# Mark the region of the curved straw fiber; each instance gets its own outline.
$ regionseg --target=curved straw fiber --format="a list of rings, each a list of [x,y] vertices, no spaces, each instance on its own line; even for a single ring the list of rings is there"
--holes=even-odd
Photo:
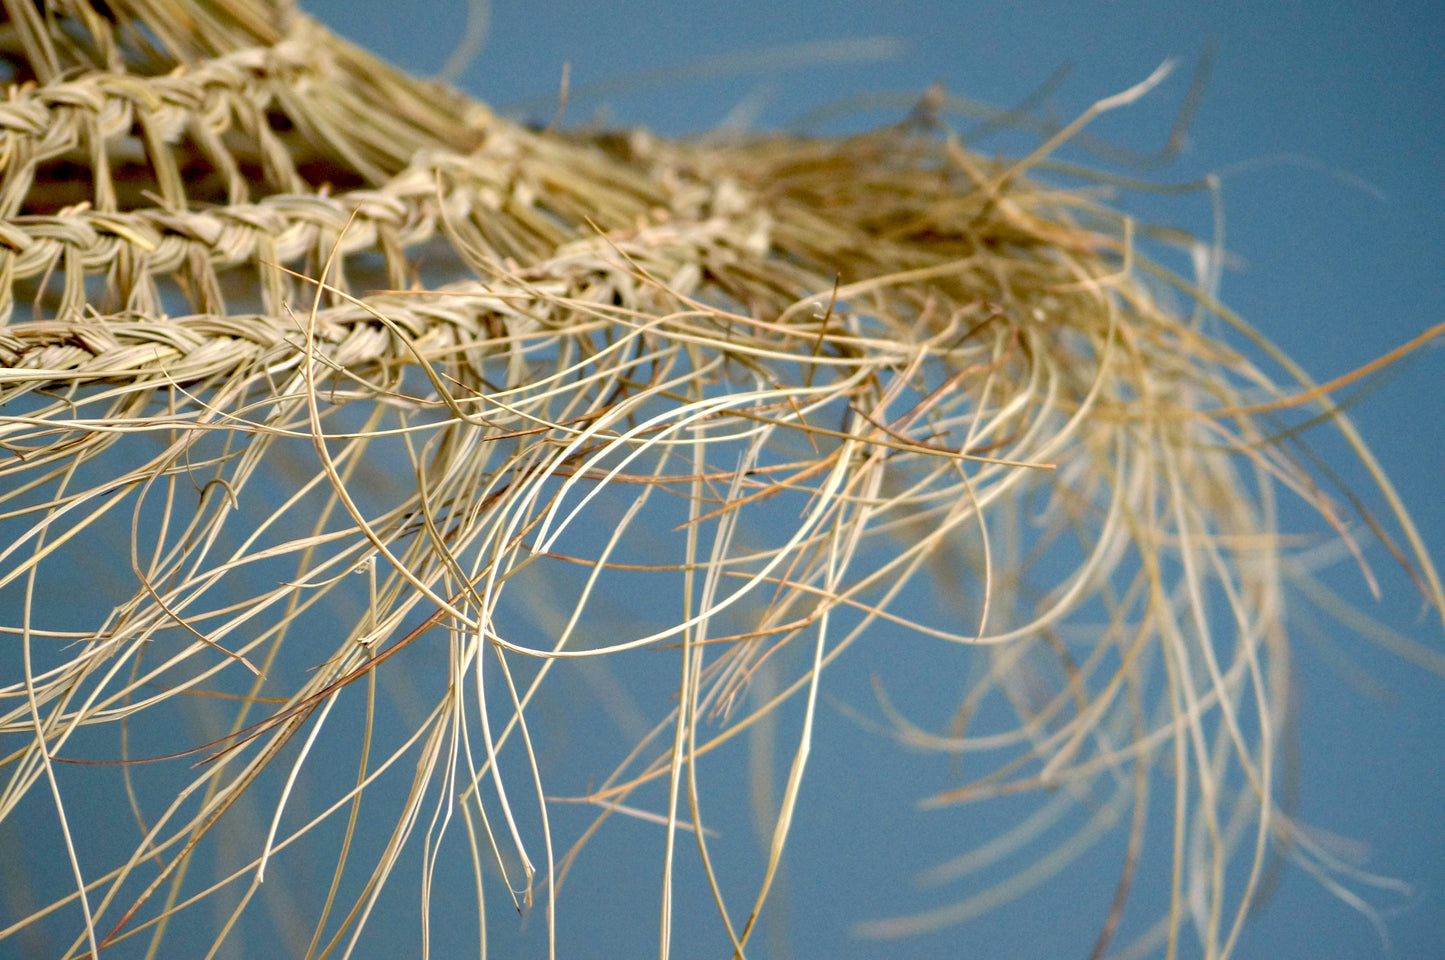
[[[108,948],[173,955],[163,938],[258,939],[289,956],[350,955],[372,927],[421,919],[422,953],[443,902],[506,922],[502,898],[541,910],[555,949],[559,891],[595,825],[632,816],[664,838],[663,953],[682,864],[702,864],[721,914],[714,951],[748,950],[794,816],[832,665],[882,637],[902,664],[960,670],[953,720],[926,728],[897,682],[879,686],[888,733],[906,746],[961,757],[966,775],[929,805],[1049,788],[1056,799],[933,879],[955,879],[1030,847],[1029,866],[944,911],[876,923],[862,932],[887,936],[951,923],[1024,893],[1130,821],[1115,907],[1090,936],[1108,945],[1138,871],[1155,864],[1173,907],[1132,934],[1139,954],[1192,941],[1211,959],[1229,954],[1275,853],[1287,853],[1351,898],[1351,877],[1274,803],[1289,673],[1282,595],[1295,567],[1275,518],[1280,491],[1306,499],[1350,547],[1350,509],[1325,492],[1278,414],[1310,406],[1371,463],[1348,421],[1282,357],[1285,386],[1216,334],[1227,321],[1268,354],[1268,346],[1194,285],[1153,266],[1135,248],[1136,226],[1087,189],[1053,189],[1029,174],[1093,115],[1141,97],[1163,74],[1103,102],[1019,163],[978,157],[923,109],[905,124],[852,138],[670,143],[644,135],[530,133],[456,93],[397,74],[285,4],[258,0],[4,0],[3,57],[12,79],[0,116],[0,588],[4,612],[0,688],[0,819],[49,825],[24,844],[32,880],[7,879],[0,938],[73,958]],[[708,830],[708,772],[740,735],[790,744],[761,863],[743,892],[714,876],[728,848]],[[570,670],[646,686],[611,778],[593,784],[548,766],[547,745],[590,737],[590,719],[556,710]],[[1439,608],[1440,582],[1383,476],[1396,534],[1366,517]],[[475,890],[437,882],[439,861],[470,860]],[[1151,821],[1169,838],[1138,860]],[[312,901],[284,892],[301,869]]]

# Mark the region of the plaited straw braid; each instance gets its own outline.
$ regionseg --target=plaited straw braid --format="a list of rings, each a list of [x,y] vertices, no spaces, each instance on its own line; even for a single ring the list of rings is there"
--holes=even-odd
[[[106,273],[116,309],[153,312],[160,308],[152,287],[156,278],[186,272],[184,287],[194,310],[225,312],[215,271],[246,262],[285,264],[311,253],[314,267],[354,213],[357,218],[343,252],[380,251],[393,286],[408,278],[402,250],[431,237],[438,191],[450,217],[476,221],[478,255],[536,261],[591,222],[604,229],[629,226],[661,199],[654,186],[587,147],[534,138],[453,93],[401,77],[357,53],[302,16],[289,15],[289,33],[273,46],[241,47],[208,60],[181,63],[163,76],[103,71],[12,89],[0,112],[0,217],[0,275],[9,280],[0,296],[0,316],[13,315],[13,284],[44,276],[59,293],[54,314],[73,318],[87,300],[80,274]],[[266,310],[277,310],[283,285],[274,274],[263,280]],[[527,174],[547,167],[545,181]],[[276,117],[284,117],[289,129],[276,130]]]

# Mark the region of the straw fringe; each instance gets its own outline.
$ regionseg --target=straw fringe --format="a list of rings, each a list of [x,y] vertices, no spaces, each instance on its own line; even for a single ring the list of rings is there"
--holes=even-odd
[[[1353,549],[1345,513],[1249,405],[1290,406],[1290,391],[1210,332],[1223,307],[1142,259],[1135,224],[1086,191],[1042,187],[1026,167],[977,157],[926,116],[857,138],[671,143],[642,134],[533,134],[452,92],[398,75],[282,3],[6,0],[0,54],[17,79],[0,111],[0,471],[0,589],[54,589],[50,574],[111,511],[126,505],[131,577],[105,623],[69,633],[29,615],[3,628],[25,654],[24,674],[0,682],[0,732],[27,742],[9,756],[0,816],[11,814],[96,726],[174,721],[181,704],[220,701],[206,765],[181,777],[174,796],[206,799],[141,812],[134,855],[99,868],[74,858],[75,890],[0,931],[1,940],[78,901],[86,919],[71,955],[142,933],[159,941],[180,906],[215,892],[186,878],[192,854],[299,731],[306,745],[272,801],[271,831],[230,877],[244,911],[273,855],[349,803],[354,826],[369,776],[405,757],[416,773],[369,878],[344,919],[324,911],[292,952],[355,942],[406,844],[436,855],[452,811],[462,812],[475,862],[498,863],[520,904],[545,884],[547,921],[576,850],[557,858],[527,718],[553,664],[643,647],[680,645],[683,670],[671,711],[586,802],[687,829],[712,873],[694,761],[798,698],[808,706],[756,903],[745,925],[714,883],[733,949],[745,946],[776,870],[798,799],[824,667],[880,626],[903,627],[909,641],[972,646],[986,660],[945,733],[920,728],[880,690],[889,734],[911,747],[969,757],[974,777],[928,804],[1055,788],[1097,814],[1026,870],[942,911],[865,926],[875,936],[937,928],[1024,893],[1094,845],[1124,809],[1135,810],[1117,908],[1133,882],[1152,772],[1165,766],[1173,795],[1172,913],[1134,942],[1140,953],[1196,935],[1209,958],[1229,955],[1274,851],[1286,850],[1331,884],[1349,873],[1274,805],[1290,667],[1282,620],[1288,571],[1274,503],[1281,488],[1302,496]],[[369,689],[357,783],[302,828],[280,826],[331,710],[441,626],[450,657],[434,712],[388,740]],[[683,616],[642,636],[606,637],[599,599],[629,577],[682,594]],[[938,873],[957,878],[1038,837],[1038,820]],[[605,545],[583,556],[568,530],[603,515]],[[1015,729],[975,735],[968,722],[991,705],[1010,712]],[[642,813],[634,793],[654,781],[670,784],[667,811]],[[512,804],[531,775],[539,825],[519,825]],[[1419,545],[1408,559],[1437,605],[1439,580]],[[493,656],[507,695],[489,703],[479,673]],[[777,696],[758,706],[743,695],[770,669]],[[356,571],[369,575],[365,610],[343,601]],[[513,585],[548,569],[548,592]],[[502,627],[519,610],[542,632]],[[1059,555],[1065,574],[1028,584]],[[349,867],[349,825],[331,896]],[[441,826],[410,836],[430,807]],[[523,683],[515,653],[539,664]]]

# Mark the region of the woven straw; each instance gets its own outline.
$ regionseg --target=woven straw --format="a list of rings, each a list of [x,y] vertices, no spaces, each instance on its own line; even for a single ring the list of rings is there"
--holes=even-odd
[[[1288,563],[1274,498],[1291,490],[1344,535],[1349,512],[1322,489],[1272,417],[1312,406],[1369,461],[1365,447],[1328,398],[1208,294],[1219,250],[1157,230],[1207,267],[1191,282],[1149,264],[1135,240],[1151,232],[1105,207],[1095,186],[1060,190],[1031,180],[1050,152],[1096,113],[1131,102],[1160,78],[1104,102],[1017,163],[970,153],[928,107],[902,124],[854,138],[671,143],[645,135],[532,133],[453,91],[398,74],[290,7],[256,0],[5,0],[0,52],[12,80],[0,116],[0,543],[6,653],[0,683],[0,817],[58,816],[71,845],[30,852],[73,867],[68,887],[35,881],[0,933],[50,955],[83,956],[142,936],[155,951],[209,897],[227,905],[202,944],[255,937],[294,957],[355,950],[382,895],[417,878],[391,874],[403,849],[471,847],[480,887],[507,889],[524,908],[540,889],[553,948],[566,934],[557,891],[589,831],[549,830],[564,793],[610,816],[652,816],[669,837],[664,884],[686,827],[704,816],[686,788],[694,759],[753,727],[797,744],[768,849],[746,894],[728,893],[714,953],[748,946],[796,811],[826,666],[877,635],[928,671],[938,648],[977,647],[951,727],[925,732],[884,701],[890,732],[911,748],[969,757],[967,778],[929,801],[937,806],[1046,786],[1085,814],[1068,842],[1035,850],[1039,869],[934,913],[877,922],[862,932],[884,936],[951,924],[1060,870],[1120,818],[1133,823],[1114,910],[1086,940],[1107,946],[1134,881],[1157,767],[1174,798],[1153,807],[1176,831],[1150,862],[1176,905],[1166,919],[1133,927],[1139,952],[1196,939],[1211,959],[1231,953],[1272,851],[1286,850],[1322,874],[1334,864],[1273,802],[1289,672],[1282,613]],[[571,660],[643,648],[677,659],[671,688],[643,705],[654,730],[605,782],[546,782],[534,760],[539,694]],[[287,848],[314,818],[347,819],[346,840],[314,841],[332,894],[299,922],[286,895]],[[1403,508],[1390,499],[1394,526],[1366,517],[1438,607],[1441,585]],[[112,855],[66,799],[104,786],[123,849]],[[384,724],[369,684],[408,669],[421,699]],[[368,773],[416,770],[403,800],[360,803]],[[1217,334],[1232,324],[1295,382],[1286,388]],[[620,625],[608,597],[676,597],[669,608]],[[79,587],[104,611],[82,625],[52,604]],[[331,745],[333,705],[369,744]],[[1036,819],[998,843],[1038,844]],[[403,665],[429,642],[446,663]],[[445,892],[424,874],[422,916]],[[200,850],[217,859],[204,879],[188,869]],[[706,829],[686,841],[712,869]],[[113,771],[150,785],[125,797]],[[378,840],[350,857],[353,830]]]

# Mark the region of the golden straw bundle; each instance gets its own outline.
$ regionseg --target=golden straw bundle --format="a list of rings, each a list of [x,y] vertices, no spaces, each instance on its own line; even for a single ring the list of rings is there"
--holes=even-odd
[[[1017,163],[978,157],[927,114],[863,137],[670,143],[641,134],[530,133],[452,91],[405,77],[334,37],[286,3],[261,0],[5,0],[0,46],[12,80],[0,113],[0,644],[0,830],[38,822],[24,881],[8,869],[0,938],[49,956],[156,955],[243,943],[298,957],[353,955],[399,897],[426,951],[442,904],[462,903],[483,946],[498,897],[541,910],[555,951],[559,889],[601,821],[632,816],[662,835],[663,943],[679,862],[699,863],[720,919],[711,953],[747,952],[785,849],[832,665],[875,636],[920,670],[961,648],[973,659],[950,722],[928,731],[882,693],[891,734],[908,747],[967,758],[935,805],[1046,788],[1056,797],[1000,843],[1025,848],[1047,817],[1089,811],[1070,840],[1038,854],[1038,871],[951,910],[872,925],[881,936],[955,921],[1062,869],[1119,820],[1131,823],[1113,908],[1094,933],[1101,954],[1124,913],[1151,817],[1173,840],[1153,847],[1173,905],[1130,949],[1228,956],[1276,852],[1326,872],[1330,861],[1274,802],[1289,660],[1281,606],[1290,560],[1274,512],[1280,491],[1306,499],[1349,543],[1346,516],[1270,416],[1309,406],[1369,455],[1324,388],[1276,382],[1217,334],[1222,322],[1267,345],[1197,286],[1152,266],[1135,247],[1144,230],[1085,190],[1046,187],[1030,171],[1095,114],[1137,99],[1159,78],[1104,101]],[[744,894],[717,879],[705,765],[740,735],[791,742],[762,862]],[[654,674],[665,658],[667,678],[609,779],[590,784],[548,767],[546,744],[585,734],[549,691],[574,667]],[[1397,532],[1368,519],[1439,609],[1441,581],[1383,476]],[[435,883],[437,862],[460,852],[472,890]],[[564,799],[583,800],[597,820],[563,832]],[[303,862],[314,904],[287,882]]]

